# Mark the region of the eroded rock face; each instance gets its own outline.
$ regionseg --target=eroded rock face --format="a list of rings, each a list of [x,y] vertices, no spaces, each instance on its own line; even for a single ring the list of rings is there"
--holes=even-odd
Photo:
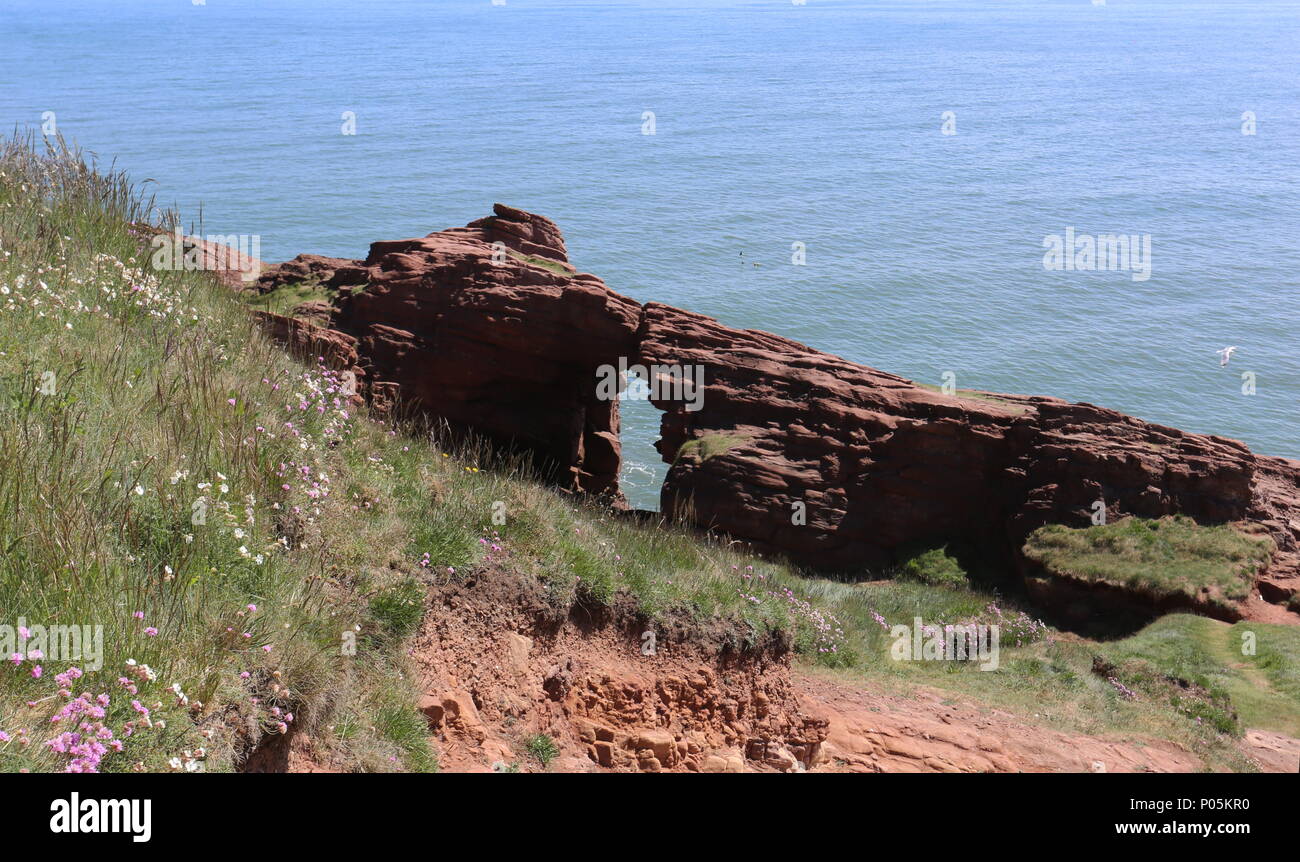
[[[776,638],[741,649],[734,645],[745,633],[720,621],[699,622],[684,616],[657,624],[643,618],[629,599],[603,609],[563,608],[533,578],[486,570],[470,582],[454,581],[430,592],[435,613],[428,613],[411,649],[426,694],[419,704],[438,743],[443,769],[480,770],[521,761],[530,770],[541,766],[520,751],[519,741],[540,732],[552,739],[559,756],[551,768],[560,771],[684,772],[803,771],[822,763],[821,744],[827,733],[827,720],[801,708],[791,680],[789,642]],[[657,649],[648,655],[642,648],[644,631],[658,630]]]
[[[358,362],[357,343],[355,338],[344,333],[293,317],[257,310],[253,310],[254,317],[272,337],[285,344],[293,353],[305,357],[319,357],[332,367],[346,369],[356,368]]]
[[[671,466],[662,493],[662,509],[817,566],[853,570],[891,563],[899,548],[915,542],[964,540],[987,555],[1011,561],[1028,533],[1049,521],[1084,527],[1100,500],[1109,518],[1185,514],[1204,522],[1251,522],[1270,534],[1280,550],[1259,585],[1268,601],[1284,603],[1300,589],[1300,462],[1256,456],[1235,440],[1180,432],[1095,406],[1047,398],[960,391],[949,395],[764,332],[732,329],[704,316],[653,302],[643,307],[570,266],[559,228],[542,217],[497,204],[491,217],[421,238],[374,243],[361,261],[303,255],[262,275],[261,289],[308,277],[338,290],[333,310],[306,309],[321,326],[267,316],[268,325],[284,339],[357,373],[363,393],[382,406],[396,399],[459,427],[533,452],[565,487],[619,498],[618,403],[597,391],[596,368],[620,362],[703,369],[703,395],[661,393],[655,405],[664,411],[659,452]]]
[[[1276,601],[1300,587],[1300,462],[1256,456],[1238,441],[1182,432],[1099,407],[1046,398],[959,391],[950,396],[763,332],[734,330],[700,315],[653,303],[645,306],[639,347],[641,363],[699,363],[705,367],[705,394],[699,411],[666,401],[659,450],[671,467],[661,495],[664,511],[681,511],[700,523],[821,566],[852,569],[890,562],[896,549],[911,543],[964,539],[994,557],[1013,557],[1029,532],[1047,523],[1088,526],[1098,500],[1111,520],[1127,515],[1153,518],[1179,512],[1203,522],[1252,522],[1263,526],[1280,549],[1261,585]]]
[[[494,216],[421,238],[373,243],[366,259],[356,262],[302,256],[263,275],[262,284],[269,287],[309,273],[339,290],[330,327],[355,342],[354,370],[368,393],[399,394],[402,402],[459,430],[472,431],[498,443],[527,449],[558,483],[576,490],[618,497],[617,477],[621,456],[618,434],[618,402],[596,398],[596,366],[632,351],[640,312],[638,304],[609,290],[597,277],[576,272],[568,263],[560,231],[547,219],[497,204]],[[324,336],[299,334],[298,339],[320,341]]]

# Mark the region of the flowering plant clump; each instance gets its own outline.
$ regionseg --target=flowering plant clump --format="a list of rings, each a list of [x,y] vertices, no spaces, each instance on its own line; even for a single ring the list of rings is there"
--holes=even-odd
[[[99,773],[102,762],[110,755],[123,752],[126,740],[143,730],[164,730],[167,724],[153,714],[164,705],[156,701],[151,709],[139,699],[141,688],[157,681],[157,673],[147,665],[128,659],[117,682],[121,697],[128,700],[131,717],[116,726],[110,715],[114,701],[110,691],[73,693],[72,687],[87,675],[80,667],[71,666],[52,677],[57,689],[56,693],[26,701],[26,707],[39,715],[45,704],[53,702],[57,705],[44,720],[37,718],[33,727],[22,727],[11,732],[0,729],[0,752],[11,744],[25,749],[42,735],[37,729],[42,724],[50,729],[50,735],[39,744],[61,761],[63,771],[71,773]],[[172,690],[179,691],[179,683]]]
[[[943,658],[956,658],[948,653],[957,648],[962,636],[967,636],[967,652],[975,646],[968,641],[971,627],[988,627],[997,626],[999,645],[1020,647],[1048,638],[1051,630],[1044,622],[1031,617],[1023,611],[1007,613],[994,601],[987,606],[982,613],[966,617],[954,623],[939,622],[922,626],[920,635],[928,641],[932,639],[935,647]],[[887,634],[894,627],[879,611],[872,610],[869,617]],[[903,625],[910,627],[914,624],[912,619],[902,621]]]
[[[237,676],[247,693],[246,700],[263,734],[286,735],[296,718],[289,705],[292,701],[293,691],[284,683],[282,671],[275,669],[268,672],[262,670],[255,672],[247,670],[240,671]]]
[[[1119,694],[1123,698],[1127,700],[1133,700],[1137,699],[1137,693],[1128,687],[1115,676],[1107,676],[1107,682],[1111,684]]]
[[[488,531],[485,527],[482,536],[477,540],[484,555],[483,562],[488,563],[495,559],[499,563],[509,555],[497,530]]]
[[[1000,636],[1012,646],[1022,646],[1042,640],[1049,635],[1050,630],[1046,623],[1031,617],[1023,611],[1007,614],[995,603],[989,603],[985,612],[977,621],[989,625],[999,625]]]
[[[66,249],[59,247],[53,265],[37,267],[32,278],[21,272],[8,282],[0,281],[0,311],[32,314],[36,317],[61,322],[63,329],[75,331],[79,318],[83,321],[93,317],[106,320],[127,319],[143,315],[156,321],[183,328],[195,325],[202,320],[200,308],[188,303],[181,291],[138,266],[135,257],[124,261],[112,254],[96,253],[84,271],[71,265],[66,256]]]
[[[481,564],[503,564],[509,558],[510,554],[504,543],[505,541],[497,530],[484,527],[477,541],[480,556],[477,561]],[[455,576],[458,568],[454,565],[446,565],[433,559],[430,552],[423,552],[416,560],[417,565],[423,569],[430,569],[436,573],[444,573],[448,576]]]
[[[789,588],[783,587],[776,591],[767,591],[766,596],[784,603],[794,621],[798,632],[801,651],[831,656],[839,654],[845,638],[845,632],[840,622],[834,615],[816,608],[806,601],[797,597]]]
[[[766,602],[780,608],[795,626],[796,647],[800,652],[826,658],[838,656],[844,644],[845,634],[842,624],[833,614],[817,608],[806,600],[799,597],[789,587],[779,586],[774,589],[766,589],[767,575],[755,572],[753,565],[746,565],[743,570],[733,565],[731,570],[736,571],[744,584],[736,590],[743,600],[753,605],[761,605]]]
[[[114,732],[103,720],[111,700],[108,694],[102,693],[93,699],[88,691],[64,703],[50,719],[50,723],[64,727],[73,726],[76,730],[65,730],[44,743],[50,750],[68,758],[64,771],[72,773],[94,773],[99,771],[100,760],[111,750],[117,752],[122,751],[123,745]]]

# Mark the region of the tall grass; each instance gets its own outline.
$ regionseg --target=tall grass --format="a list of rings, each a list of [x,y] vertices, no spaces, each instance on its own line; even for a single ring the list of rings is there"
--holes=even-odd
[[[118,171],[96,172],[59,141],[44,147],[28,139],[6,142],[0,150],[0,590],[0,623],[10,627],[0,692],[0,769],[230,769],[268,735],[315,727],[335,709],[343,692],[387,702],[396,688],[409,700],[398,654],[391,650],[361,663],[343,652],[343,630],[369,622],[364,601],[332,572],[349,532],[346,503],[329,478],[357,424],[339,404],[330,372],[296,364],[261,336],[207,272],[152,270],[142,229],[154,209]],[[46,746],[51,730],[84,736],[71,717],[51,722],[69,696],[103,700],[104,743],[61,735]],[[39,641],[41,627],[71,625],[102,631],[103,655],[60,655],[59,644]],[[379,725],[341,755],[352,764],[400,761],[403,752]],[[166,227],[176,218],[156,213],[150,224]]]

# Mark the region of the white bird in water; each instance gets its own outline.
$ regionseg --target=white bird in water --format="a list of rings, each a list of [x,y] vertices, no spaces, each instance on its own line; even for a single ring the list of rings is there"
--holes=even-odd
[[[1239,348],[1236,346],[1230,346],[1222,349],[1217,352],[1221,359],[1220,366],[1223,367],[1228,365],[1231,356]]]

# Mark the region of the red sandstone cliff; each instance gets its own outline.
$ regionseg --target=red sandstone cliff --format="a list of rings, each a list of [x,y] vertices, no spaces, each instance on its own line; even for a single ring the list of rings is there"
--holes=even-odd
[[[1204,522],[1244,522],[1271,535],[1279,551],[1258,585],[1265,600],[1283,604],[1300,590],[1300,462],[1257,456],[1235,440],[1180,432],[1095,406],[1054,399],[963,391],[951,396],[767,333],[725,327],[713,319],[656,303],[641,306],[570,266],[559,229],[548,219],[497,204],[491,217],[421,238],[374,243],[364,261],[303,256],[264,273],[259,288],[312,278],[339,290],[334,306],[307,309],[313,322],[263,315],[271,330],[300,349],[356,371],[365,395],[383,406],[397,395],[414,409],[527,451],[564,487],[619,498],[618,401],[601,398],[595,373],[601,365],[703,366],[704,389],[700,410],[672,397],[654,402],[664,412],[659,450],[670,468],[662,493],[663,509],[817,566],[854,569],[890,562],[896,549],[911,542],[964,540],[995,557],[1012,560],[1028,532],[1048,522],[1086,526],[1093,502],[1103,499],[1109,516],[1185,514]]]

